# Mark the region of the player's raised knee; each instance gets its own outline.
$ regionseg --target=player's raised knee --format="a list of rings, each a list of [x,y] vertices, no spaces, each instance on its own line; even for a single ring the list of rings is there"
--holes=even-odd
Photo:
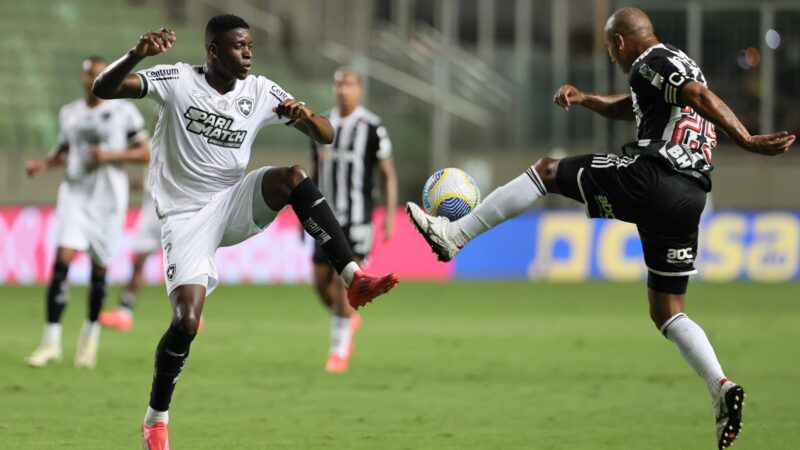
[[[306,172],[302,166],[298,165],[293,165],[288,168],[286,176],[286,184],[292,189],[301,183],[307,176]]]
[[[559,193],[555,180],[556,173],[559,161],[558,159],[543,157],[536,161],[532,167],[540,177],[548,192],[555,193]]]

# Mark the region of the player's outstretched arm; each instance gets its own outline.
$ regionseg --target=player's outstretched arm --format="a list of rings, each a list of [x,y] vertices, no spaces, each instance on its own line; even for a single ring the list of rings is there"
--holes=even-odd
[[[598,114],[610,119],[633,121],[635,118],[632,107],[631,97],[629,93],[622,94],[602,95],[582,92],[574,86],[569,84],[565,84],[554,94],[553,101],[555,104],[567,110],[573,105],[580,105]]]
[[[108,66],[95,80],[91,91],[97,96],[104,99],[123,98],[140,98],[142,94],[142,83],[138,76],[130,73],[136,65],[148,56],[153,56],[164,52],[171,47],[176,38],[174,31],[166,28],[146,32],[140,36],[138,44],[120,58]]]
[[[69,148],[68,144],[63,144],[55,148],[46,159],[40,160],[28,160],[25,164],[25,171],[29,177],[33,177],[47,170],[65,165]]]
[[[315,113],[315,112],[296,99],[287,99],[272,110],[281,118],[286,117],[294,121],[294,127],[320,144],[329,144],[333,142],[334,136],[334,130],[328,119]]]
[[[724,131],[738,145],[745,150],[753,153],[770,156],[785,153],[794,142],[796,136],[786,131],[765,135],[751,135],[734,113],[720,98],[704,85],[698,82],[692,81],[685,85],[680,93],[680,100],[683,105],[687,105],[691,107],[704,118],[710,121],[716,126]]]

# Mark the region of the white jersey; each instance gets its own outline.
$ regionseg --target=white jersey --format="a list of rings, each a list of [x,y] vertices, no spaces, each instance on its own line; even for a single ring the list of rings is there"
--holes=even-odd
[[[97,208],[102,211],[120,211],[127,208],[128,180],[127,175],[121,164],[115,163],[97,165],[91,160],[90,149],[98,145],[103,152],[120,152],[126,150],[130,145],[147,136],[144,126],[144,120],[136,107],[131,102],[123,100],[110,100],[104,101],[94,107],[89,107],[83,99],[72,102],[62,107],[59,113],[59,123],[58,146],[68,145],[67,162],[65,178],[60,190],[60,195],[78,199],[81,204],[88,208]]]
[[[198,210],[211,201],[216,194],[232,186],[242,179],[250,157],[252,143],[260,129],[266,125],[290,122],[286,117],[279,119],[272,109],[282,102],[292,97],[276,84],[264,77],[249,76],[243,80],[237,80],[233,90],[223,95],[208,84],[202,67],[181,63],[173,65],[161,65],[137,72],[143,87],[142,97],[147,96],[160,104],[152,145],[153,150],[149,171],[149,183],[159,216],[163,217]]]

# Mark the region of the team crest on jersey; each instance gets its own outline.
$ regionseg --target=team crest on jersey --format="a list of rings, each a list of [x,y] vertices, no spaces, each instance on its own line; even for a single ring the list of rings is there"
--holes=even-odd
[[[193,133],[206,137],[209,144],[231,148],[240,148],[247,134],[247,130],[231,130],[234,121],[232,118],[201,110],[192,106],[185,112],[184,117],[189,120],[186,129]]]
[[[176,265],[174,264],[170,264],[172,265],[169,265],[166,271],[166,276],[168,280],[172,281],[174,277],[176,269]]]
[[[252,113],[254,105],[254,99],[247,97],[240,97],[236,102],[237,110],[247,119]]]

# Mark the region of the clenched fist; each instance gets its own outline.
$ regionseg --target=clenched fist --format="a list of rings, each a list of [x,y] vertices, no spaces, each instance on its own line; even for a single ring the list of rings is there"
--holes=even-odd
[[[157,30],[148,31],[140,36],[139,41],[134,49],[134,54],[141,58],[149,56],[154,56],[164,52],[172,46],[176,39],[175,31],[167,28],[162,28]]]

